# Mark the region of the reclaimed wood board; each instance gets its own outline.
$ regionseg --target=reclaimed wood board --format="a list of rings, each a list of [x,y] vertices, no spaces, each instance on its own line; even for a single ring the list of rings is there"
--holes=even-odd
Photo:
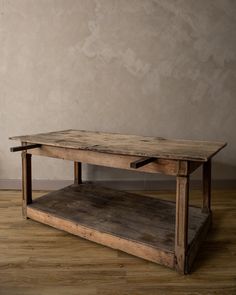
[[[146,197],[135,194],[102,187],[94,184],[84,183],[86,184],[72,185],[57,191],[51,192],[37,199],[31,204],[27,205],[27,216],[56,227],[53,223],[43,221],[53,217],[61,219],[61,223],[68,221],[74,225],[83,227],[85,234],[78,232],[78,235],[99,243],[101,242],[94,233],[107,234],[117,238],[121,243],[127,241],[134,242],[135,248],[138,245],[156,249],[168,253],[174,253],[175,239],[175,202],[165,201],[150,197]],[[206,213],[202,213],[200,208],[190,206],[189,211],[188,243],[190,246],[197,232],[203,225],[208,216]],[[101,243],[126,252],[116,243],[112,243],[112,239],[107,238],[107,241]],[[45,216],[40,218],[40,212]],[[37,211],[39,215],[31,213]]]
[[[60,131],[29,135],[12,137],[9,139],[18,140],[25,142],[53,146],[58,147],[93,151],[114,154],[137,156],[161,158],[166,159],[181,160],[198,161],[203,162],[207,161],[226,145],[226,143],[214,141],[178,140],[172,140],[159,137],[152,137],[133,135],[127,135],[115,133],[96,132],[80,130],[63,130],[65,131]]]

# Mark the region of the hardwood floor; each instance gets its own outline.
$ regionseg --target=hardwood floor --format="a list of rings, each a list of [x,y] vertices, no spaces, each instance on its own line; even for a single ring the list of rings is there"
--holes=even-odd
[[[195,295],[215,294],[213,295],[236,294],[236,190],[218,190],[213,192],[212,200],[213,218],[213,226],[207,240],[202,247],[191,275],[182,276],[170,269],[88,241],[30,220],[24,220],[21,216],[21,191],[0,191],[0,295],[78,295],[119,295],[138,295],[142,294],[149,295],[154,294],[183,295],[190,294]],[[174,199],[174,194],[170,192],[145,192],[146,195],[157,196],[161,195],[165,199]],[[201,191],[193,191],[190,196],[192,204],[201,205]],[[34,198],[44,194],[44,192],[34,192]]]

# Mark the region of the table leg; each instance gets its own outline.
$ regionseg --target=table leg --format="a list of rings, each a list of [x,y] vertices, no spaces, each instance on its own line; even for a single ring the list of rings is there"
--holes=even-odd
[[[74,184],[81,184],[82,182],[82,167],[81,162],[74,162]]]
[[[211,211],[211,160],[209,160],[203,164],[203,204],[202,211],[205,213],[210,213]]]
[[[32,186],[31,167],[31,154],[27,154],[27,152],[25,151],[23,152],[22,153],[22,212],[23,218],[27,219],[27,205],[31,203],[32,203]]]
[[[175,247],[176,267],[177,271],[181,273],[186,273],[186,257],[188,245],[188,213],[189,191],[189,176],[177,176],[176,197],[176,214],[175,237]]]

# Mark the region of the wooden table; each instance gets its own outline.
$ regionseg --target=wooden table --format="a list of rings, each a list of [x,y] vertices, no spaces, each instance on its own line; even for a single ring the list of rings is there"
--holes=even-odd
[[[211,210],[211,158],[227,144],[222,142],[193,141],[185,140],[170,140],[158,137],[145,137],[141,136],[73,130],[61,131],[31,135],[13,137],[9,139],[21,140],[21,146],[12,148],[12,151],[22,151],[22,166],[23,216],[49,225],[87,239],[175,269],[180,273],[189,273],[192,265],[201,243],[204,239],[211,224],[212,215]],[[99,186],[91,183],[82,182],[81,167],[82,162],[92,164],[150,173],[160,173],[176,176],[176,202],[165,201],[150,197],[142,196]],[[44,156],[74,161],[74,184],[57,191],[51,192],[37,199],[32,202],[31,155]],[[189,205],[189,175],[201,165],[203,169],[203,202],[202,209]]]

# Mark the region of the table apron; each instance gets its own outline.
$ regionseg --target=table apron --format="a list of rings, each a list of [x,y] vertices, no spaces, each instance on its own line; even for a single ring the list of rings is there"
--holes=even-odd
[[[130,163],[135,161],[141,158],[140,156],[134,156],[115,154],[105,153],[86,150],[80,150],[76,149],[66,148],[44,145],[39,148],[31,149],[26,152],[32,155],[43,156],[62,159],[97,165],[115,168],[125,169],[130,170],[142,172],[155,173],[162,173],[162,174],[175,176],[180,175],[189,175],[200,166],[204,163],[203,162],[183,161],[171,159],[156,159],[156,161],[150,163],[137,169],[131,168]]]

